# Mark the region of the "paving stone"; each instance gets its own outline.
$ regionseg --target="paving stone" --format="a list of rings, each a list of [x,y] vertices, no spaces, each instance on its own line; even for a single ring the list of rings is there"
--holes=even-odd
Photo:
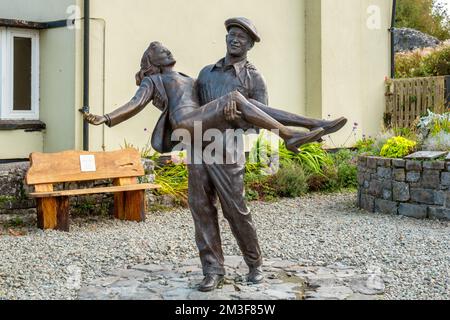
[[[226,266],[232,268],[236,268],[245,263],[243,258],[239,256],[231,256],[226,258],[224,263],[225,265]]]
[[[361,271],[349,266],[337,263],[331,266],[312,266],[306,267],[295,262],[278,259],[271,259],[264,262],[273,270],[273,274],[266,274],[268,280],[260,285],[249,285],[245,283],[236,282],[241,257],[226,257],[224,260],[235,267],[227,267],[227,271],[230,276],[226,277],[223,287],[208,293],[202,293],[196,290],[203,277],[202,274],[185,274],[180,268],[195,268],[200,266],[199,260],[195,259],[179,264],[163,264],[167,270],[162,270],[156,265],[139,265],[126,270],[122,269],[108,272],[117,275],[98,279],[81,288],[78,299],[87,300],[267,300],[340,299],[370,299],[370,297],[356,295],[350,286],[361,279],[366,279],[365,283],[360,284],[362,292],[378,292],[372,299],[377,299],[382,286],[374,288],[367,284],[368,276]],[[305,286],[309,281],[313,285],[309,287]],[[294,276],[288,270],[295,272]]]
[[[168,266],[152,264],[147,265],[141,264],[133,267],[134,271],[135,270],[146,272],[153,272],[164,271],[167,267]]]
[[[370,295],[375,295],[382,294],[385,289],[384,281],[380,276],[376,275],[370,275],[365,278],[357,278],[352,280],[350,286],[353,291],[361,294]]]
[[[309,294],[305,297],[308,299],[317,300],[345,300],[352,295],[353,295],[353,291],[348,287],[344,286],[339,286],[337,287],[323,287],[319,288],[316,292],[307,293]]]
[[[355,293],[351,295],[347,298],[347,300],[360,301],[368,301],[377,300],[382,297],[380,296],[367,295],[358,293]]]
[[[412,154],[404,158],[407,159],[414,159],[429,160],[433,160],[437,159],[446,155],[446,152],[425,151],[424,151],[420,151]]]

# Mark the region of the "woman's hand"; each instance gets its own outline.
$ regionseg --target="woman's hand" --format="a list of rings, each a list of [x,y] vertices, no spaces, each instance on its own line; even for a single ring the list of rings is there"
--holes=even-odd
[[[107,120],[105,116],[93,115],[95,114],[87,113],[83,113],[83,118],[89,123],[96,126],[104,124]]]

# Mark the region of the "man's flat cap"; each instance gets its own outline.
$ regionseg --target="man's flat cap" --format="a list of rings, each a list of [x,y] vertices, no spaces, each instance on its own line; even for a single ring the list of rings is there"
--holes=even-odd
[[[231,18],[225,21],[225,25],[228,32],[232,27],[239,27],[245,30],[251,37],[255,42],[259,42],[262,40],[261,39],[256,28],[252,22],[248,19],[243,17],[238,17],[234,18]]]

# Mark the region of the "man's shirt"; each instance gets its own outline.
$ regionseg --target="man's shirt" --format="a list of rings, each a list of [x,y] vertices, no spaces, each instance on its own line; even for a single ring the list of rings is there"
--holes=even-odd
[[[264,79],[254,66],[246,60],[230,65],[225,65],[225,59],[223,58],[214,65],[207,66],[201,71],[197,81],[199,97],[202,106],[233,91],[237,90],[247,98],[256,100],[268,106],[268,100],[267,87]]]

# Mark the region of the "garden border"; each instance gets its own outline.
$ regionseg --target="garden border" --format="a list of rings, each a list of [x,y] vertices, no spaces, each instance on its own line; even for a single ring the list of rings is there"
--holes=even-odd
[[[359,156],[358,161],[358,204],[359,208],[372,212],[399,215],[421,219],[429,218],[433,219],[450,220],[450,161],[429,161],[394,159],[368,156]]]

